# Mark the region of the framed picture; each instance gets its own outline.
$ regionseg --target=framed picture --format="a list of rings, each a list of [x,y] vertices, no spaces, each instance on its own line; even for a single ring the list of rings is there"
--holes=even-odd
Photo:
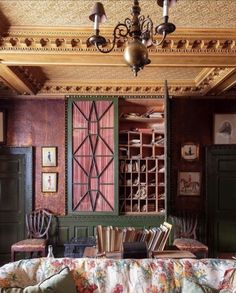
[[[199,144],[198,144],[191,142],[185,142],[187,143],[183,143],[181,147],[181,158],[187,161],[191,161],[198,160],[199,158]]]
[[[214,144],[236,144],[236,114],[215,114],[214,117]]]
[[[5,111],[0,111],[0,144],[5,144],[6,142],[6,133],[5,118]]]
[[[180,171],[178,175],[178,195],[183,196],[198,196],[200,195],[201,183],[201,176],[200,172],[184,172]]]
[[[55,147],[42,147],[42,167],[50,167],[57,166],[57,148]]]
[[[55,172],[43,172],[42,175],[42,192],[56,192],[57,190],[57,173]]]

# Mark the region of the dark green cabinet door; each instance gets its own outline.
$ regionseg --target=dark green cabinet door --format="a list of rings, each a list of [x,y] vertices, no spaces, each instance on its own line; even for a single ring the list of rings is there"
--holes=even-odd
[[[113,98],[89,97],[75,97],[68,99],[68,193],[68,210],[70,214],[118,214],[117,185],[118,181],[117,170],[118,147],[115,143],[117,135],[118,122],[117,105],[118,107],[117,99]]]
[[[207,174],[206,178],[207,194],[207,207],[209,227],[209,245],[212,256],[220,256],[226,253],[236,252],[236,146],[213,146],[208,148],[207,149],[206,164]]]
[[[32,148],[0,148],[0,265],[10,261],[10,253],[11,245],[16,242],[23,239],[25,236],[25,213],[28,213],[32,208]]]

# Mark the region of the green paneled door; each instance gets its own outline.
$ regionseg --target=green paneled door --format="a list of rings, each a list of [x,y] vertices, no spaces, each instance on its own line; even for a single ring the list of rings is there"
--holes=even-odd
[[[209,240],[210,252],[212,256],[220,256],[226,253],[236,252],[236,146],[231,146],[217,145],[207,148],[206,164],[207,172],[206,180],[207,192],[207,203],[209,227]]]
[[[0,265],[10,261],[10,249],[12,244],[24,238],[25,236],[25,213],[31,209],[32,203],[32,148],[0,148]]]

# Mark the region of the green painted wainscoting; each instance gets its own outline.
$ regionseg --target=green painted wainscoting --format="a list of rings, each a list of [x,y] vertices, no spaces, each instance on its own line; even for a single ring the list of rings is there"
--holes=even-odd
[[[51,240],[54,246],[56,251],[56,256],[63,256],[64,248],[64,244],[70,242],[71,237],[81,237],[94,236],[96,231],[96,225],[110,226],[110,225],[118,227],[134,227],[138,228],[151,227],[159,226],[165,219],[165,215],[164,215],[132,216],[124,216],[126,215],[118,216],[113,216],[109,215],[105,216],[100,216],[96,215],[92,216],[88,215],[76,216],[59,216],[57,219],[58,224],[56,236]]]

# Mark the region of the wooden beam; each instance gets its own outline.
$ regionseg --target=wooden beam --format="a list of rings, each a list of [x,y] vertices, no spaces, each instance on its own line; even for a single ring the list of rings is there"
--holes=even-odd
[[[0,63],[10,66],[31,66],[54,65],[69,65],[92,66],[127,66],[123,59],[122,53],[113,53],[107,54],[86,52],[80,53],[82,52],[50,51],[38,51],[31,50],[31,52],[26,52],[22,51],[16,52],[7,51],[9,52],[0,51]],[[197,53],[193,54],[183,53],[175,54],[166,52],[161,54],[152,52],[148,55],[152,63],[147,66],[167,67],[165,66],[174,67],[180,66],[187,67],[236,67],[236,54],[230,54],[226,55],[220,54],[199,54]]]
[[[221,80],[219,84],[216,85],[218,86],[213,87],[209,93],[215,93],[219,94],[223,93],[223,92],[228,90],[234,86],[236,85],[236,68],[232,73],[232,74],[227,76],[227,78]]]
[[[1,78],[7,85],[8,86],[18,93],[23,95],[36,94],[37,91],[36,90],[31,84],[31,86],[27,85],[25,81],[24,81],[8,67],[6,65],[2,64],[0,64],[0,76]]]

